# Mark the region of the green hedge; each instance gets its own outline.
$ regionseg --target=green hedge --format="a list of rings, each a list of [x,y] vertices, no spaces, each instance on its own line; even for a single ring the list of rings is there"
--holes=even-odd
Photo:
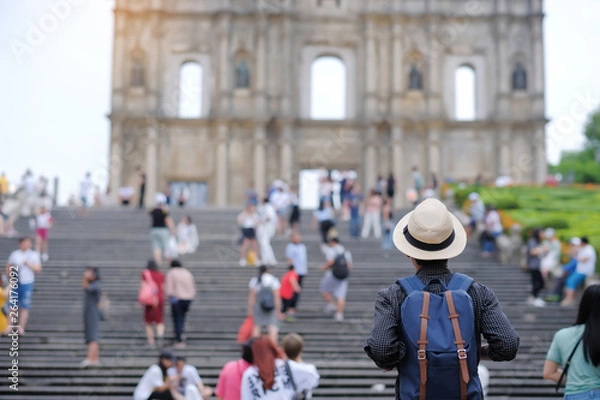
[[[476,186],[453,186],[455,192],[454,197],[457,206],[462,207],[468,199],[469,192],[478,192],[485,204],[494,204],[498,210],[503,210],[512,218],[523,226],[523,235],[535,228],[546,228],[551,227],[556,230],[559,239],[566,242],[573,237],[587,236],[591,243],[596,249],[600,249],[600,191],[592,188],[572,187],[543,187],[525,186],[501,188]],[[600,256],[597,263],[597,272],[600,272]]]

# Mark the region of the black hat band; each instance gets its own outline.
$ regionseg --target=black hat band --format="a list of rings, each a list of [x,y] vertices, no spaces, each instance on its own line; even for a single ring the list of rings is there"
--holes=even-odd
[[[455,233],[454,228],[450,235],[447,239],[440,243],[435,244],[431,244],[423,242],[413,237],[408,230],[408,225],[403,230],[404,236],[409,244],[418,249],[425,251],[438,251],[443,250],[449,247],[453,242],[455,238]]]

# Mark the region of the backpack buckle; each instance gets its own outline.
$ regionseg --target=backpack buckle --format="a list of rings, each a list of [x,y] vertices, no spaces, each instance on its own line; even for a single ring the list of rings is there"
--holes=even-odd
[[[458,355],[458,359],[467,359],[467,354],[466,349],[458,349],[457,351]]]
[[[417,356],[418,360],[425,360],[426,358],[426,351],[424,350],[418,350],[417,352]],[[466,359],[466,354],[465,357]]]

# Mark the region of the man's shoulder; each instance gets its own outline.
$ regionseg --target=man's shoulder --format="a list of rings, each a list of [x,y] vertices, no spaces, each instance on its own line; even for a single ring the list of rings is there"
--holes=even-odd
[[[308,363],[304,362],[298,362],[293,360],[289,360],[288,362],[290,366],[290,368],[296,371],[308,372],[309,373],[318,374],[316,366],[313,364]]]
[[[306,247],[304,243],[289,243],[288,246],[292,248],[301,249],[305,249]]]
[[[192,365],[188,364],[187,364],[183,367],[182,374],[194,374],[194,375],[198,374],[198,371],[196,367]]]
[[[583,248],[584,252],[586,255],[595,256],[596,254],[596,252],[593,246],[589,244]]]
[[[236,367],[239,361],[237,360],[230,360],[232,361],[228,361],[223,367],[222,370],[225,371]]]
[[[379,296],[387,299],[398,298],[403,292],[403,290],[401,286],[398,281],[398,280],[402,278],[398,278],[394,283],[386,287],[379,290],[378,293]]]
[[[160,368],[157,364],[153,364],[155,365],[150,366],[147,371],[146,373],[149,374],[154,374],[158,373],[162,375],[162,373]]]
[[[193,274],[187,269],[186,268],[182,268],[182,271],[183,269],[185,275],[190,279],[193,280],[194,278]]]
[[[332,248],[332,251],[335,251],[337,253],[347,252],[348,251],[347,248],[340,244],[338,244]]]
[[[246,379],[249,376],[254,375],[258,375],[258,370],[256,366],[252,365],[248,367],[243,373],[242,379]]]
[[[39,258],[38,254],[35,250],[31,249],[30,249],[26,251],[28,252],[23,253],[28,257],[31,258],[35,258],[35,259]]]

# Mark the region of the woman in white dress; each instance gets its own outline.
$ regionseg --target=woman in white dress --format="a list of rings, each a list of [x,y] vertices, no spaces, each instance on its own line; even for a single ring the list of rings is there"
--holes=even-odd
[[[260,223],[257,228],[257,238],[260,250],[262,264],[270,266],[277,266],[277,261],[271,244],[271,240],[274,236],[276,232],[277,221],[278,219],[276,211],[272,204],[270,203],[268,198],[264,198],[262,204],[259,209]]]
[[[183,254],[194,253],[199,243],[198,234],[197,230],[196,225],[192,223],[191,217],[187,216],[184,216],[177,226],[176,233],[177,231],[177,240],[179,248],[179,254]]]

